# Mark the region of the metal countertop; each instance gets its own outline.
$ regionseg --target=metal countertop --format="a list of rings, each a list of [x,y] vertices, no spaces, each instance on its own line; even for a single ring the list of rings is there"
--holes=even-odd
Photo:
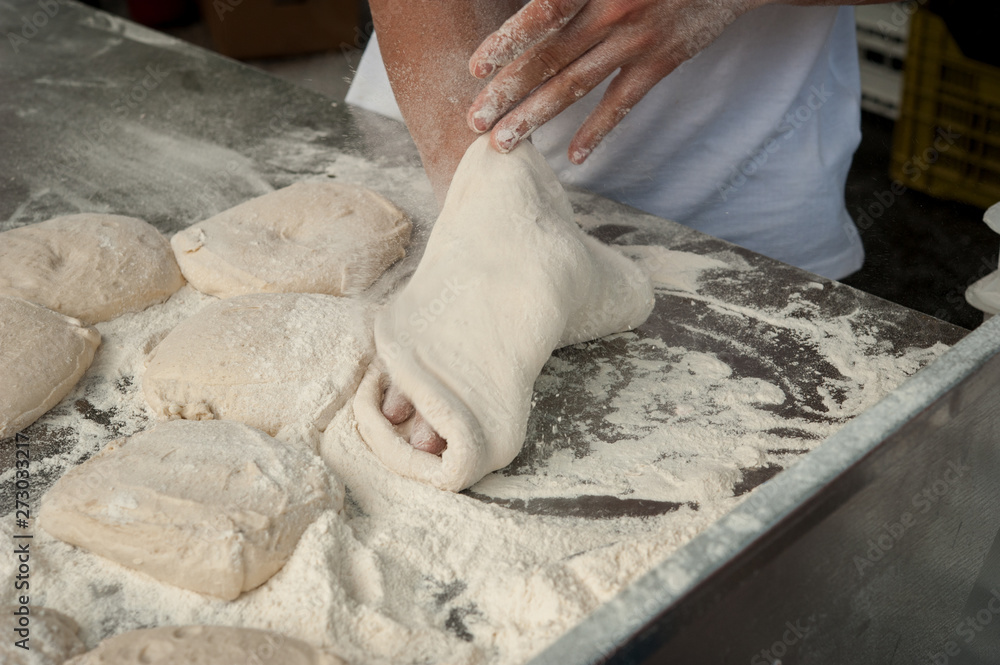
[[[83,210],[127,214],[145,219],[168,235],[247,199],[306,178],[331,177],[330,165],[340,160],[363,160],[388,171],[420,167],[417,152],[401,124],[327,99],[240,64],[73,2],[64,2],[28,40],[0,46],[0,231]],[[582,388],[587,381],[647,340],[663,342],[664,348],[703,352],[725,360],[739,377],[760,379],[781,387],[787,398],[771,411],[791,421],[841,427],[846,419],[824,415],[819,387],[840,373],[812,340],[774,318],[794,301],[802,303],[790,316],[812,322],[852,314],[852,335],[879,340],[878,350],[857,351],[858,362],[874,352],[892,359],[910,348],[957,343],[968,331],[591,194],[575,190],[570,195],[585,229],[605,241],[628,245],[657,245],[718,259],[735,269],[708,271],[699,283],[700,300],[678,290],[658,289],[656,310],[647,323],[627,336],[561,350],[543,372],[524,452],[500,475],[498,495],[471,489],[470,496],[533,514],[571,516],[592,519],[664,514],[693,502],[633,500],[610,494],[583,494],[573,486],[557,497],[517,499],[518,483],[545,471],[547,460],[563,449],[585,458],[594,442],[625,444],[640,437],[604,422],[599,414],[630,382],[625,371],[600,404]],[[758,467],[744,468],[733,493],[743,494],[771,478],[817,444],[808,432],[789,426],[768,433],[782,442]],[[435,213],[428,186],[390,178],[373,186],[409,212],[416,224],[415,247],[419,249]],[[37,455],[56,456],[74,433],[48,431],[44,417],[27,431]],[[22,20],[40,10],[34,1],[14,0],[0,5],[0,33],[21,32]],[[113,423],[114,414],[97,412],[81,400],[70,406],[95,423]],[[796,506],[784,506],[753,522],[762,530],[785,518]],[[420,249],[392,271],[396,280],[413,267]],[[12,467],[13,452],[0,449],[0,470]],[[669,372],[676,360],[668,355],[651,358]],[[11,481],[0,486],[0,500],[11,505]],[[671,426],[665,404],[663,414],[650,416],[657,426]],[[578,423],[567,427],[560,415],[579,414]],[[850,465],[856,459],[830,458],[827,463]],[[747,542],[731,541],[733,558]],[[708,567],[685,578],[705,579]],[[578,662],[597,662],[591,651]],[[830,467],[831,478],[848,467]],[[734,326],[735,311],[744,321]]]

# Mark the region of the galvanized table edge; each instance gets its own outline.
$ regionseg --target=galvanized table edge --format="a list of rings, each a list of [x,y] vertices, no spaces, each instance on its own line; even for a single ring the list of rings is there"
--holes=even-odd
[[[647,631],[655,618],[661,616],[768,533],[776,529],[797,509],[828,487],[847,470],[875,451],[887,438],[943,397],[1000,353],[1000,317],[995,317],[974,331],[863,414],[846,425],[799,462],[755,490],[746,501],[702,532],[670,557],[641,577],[530,661],[530,665],[589,665],[606,662],[625,645]]]

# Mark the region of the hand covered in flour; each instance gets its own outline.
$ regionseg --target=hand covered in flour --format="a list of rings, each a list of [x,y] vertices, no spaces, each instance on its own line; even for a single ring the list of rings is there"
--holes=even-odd
[[[418,412],[413,419],[409,442],[415,449],[437,455],[442,454],[448,444],[430,425]],[[383,416],[393,425],[398,426],[413,417],[415,409],[413,405],[398,388],[391,384],[385,391],[381,408]]]
[[[767,0],[532,0],[479,45],[469,61],[470,70],[475,77],[484,78],[496,71],[495,77],[480,93],[468,111],[467,122],[479,134],[492,128],[492,145],[501,152],[508,152],[540,126],[553,118],[620,68],[598,105],[582,125],[569,145],[569,160],[580,165],[594,149],[654,85],[717,38],[724,28],[741,14]]]

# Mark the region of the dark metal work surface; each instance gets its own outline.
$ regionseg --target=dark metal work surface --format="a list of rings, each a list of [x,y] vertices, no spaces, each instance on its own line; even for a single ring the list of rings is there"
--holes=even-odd
[[[705,532],[533,661],[537,665],[552,663],[749,663],[753,665],[828,663],[982,664],[1000,662],[1000,511],[1000,400],[1000,320],[994,320],[971,334],[934,365],[840,431],[818,449]]]
[[[944,613],[962,608],[1000,515],[970,515],[971,506],[996,505],[996,485],[985,481],[985,469],[997,469],[996,453],[983,442],[996,441],[996,415],[982,394],[996,373],[982,371],[970,386],[930,411],[885,405],[849,423],[856,414],[835,413],[851,396],[835,386],[849,384],[858,391],[879,389],[849,381],[844,364],[899,358],[910,350],[958,342],[967,331],[584,192],[573,192],[572,201],[587,231],[620,245],[657,245],[718,262],[699,277],[696,290],[658,288],[656,311],[645,325],[630,333],[557,351],[539,380],[525,449],[510,467],[468,492],[475,498],[534,515],[585,519],[650,518],[702,509],[695,497],[647,498],[605,491],[583,491],[574,481],[542,498],[526,491],[556,455],[587,461],[592,448],[631,445],[650,432],[683,426],[693,419],[660,395],[643,395],[641,427],[626,427],[605,418],[606,411],[626,398],[633,382],[682,372],[685,353],[708,355],[731,369],[732,377],[776,387],[782,396],[759,411],[788,424],[755,431],[764,462],[740,469],[729,502],[771,479],[736,510],[596,614],[593,619],[540,657],[538,662],[591,663],[614,651],[621,662],[639,662],[668,641],[676,662],[746,662],[783,636],[785,622],[810,628],[794,647],[802,662],[891,662],[891,652],[934,647],[950,627],[946,616],[917,605],[937,596]],[[403,126],[329,101],[249,68],[72,2],[63,2],[31,35],[0,46],[0,231],[83,210],[145,218],[167,235],[266,191],[308,178],[334,177],[329,165],[361,158],[384,169],[413,169],[420,160]],[[933,486],[950,461],[972,468],[871,567],[856,572],[853,561],[885,524],[899,520],[914,491]],[[388,177],[373,186],[412,214],[417,228],[414,252],[386,278],[397,280],[413,268],[434,216],[434,204],[426,183]],[[85,386],[55,410],[101,428],[101,444],[142,427],[90,402]],[[45,417],[26,431],[37,459],[57,459],[81,438],[73,428],[53,428]],[[18,33],[39,9],[37,2],[13,0],[0,4],[0,33]],[[835,358],[823,348],[826,324],[844,322],[840,333],[860,346]],[[725,415],[727,406],[705,397],[694,414],[710,422]],[[32,486],[38,496],[64,468],[52,462]],[[926,617],[919,637],[904,631],[901,615]],[[0,471],[12,467],[10,446],[0,448]],[[837,647],[854,649],[858,659],[833,659]],[[134,377],[121,377],[121,394],[135,393]],[[11,481],[0,486],[0,501],[11,506]],[[807,455],[823,437],[848,423],[834,439]],[[896,648],[885,647],[894,631],[906,636]],[[962,367],[958,383],[987,361]],[[902,414],[930,424],[930,429],[905,424]],[[988,327],[973,334],[997,347]],[[744,431],[732,426],[723,435],[739,439]],[[840,586],[856,591],[855,595],[834,594]],[[595,396],[592,385],[609,387]]]

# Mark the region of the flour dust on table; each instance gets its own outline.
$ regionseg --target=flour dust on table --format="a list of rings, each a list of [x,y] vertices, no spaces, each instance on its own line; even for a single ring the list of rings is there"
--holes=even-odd
[[[106,638],[149,627],[208,625],[267,630],[359,664],[479,663],[517,665],[525,662],[742,501],[760,496],[746,471],[789,466],[945,350],[942,344],[891,345],[879,331],[892,324],[852,307],[843,287],[800,275],[752,306],[740,300],[756,268],[737,248],[711,252],[687,251],[680,240],[674,248],[630,247],[654,282],[656,306],[648,322],[634,330],[559,349],[546,361],[532,389],[524,446],[508,466],[488,474],[463,493],[446,492],[390,471],[362,439],[351,403],[345,403],[319,433],[312,412],[296,412],[280,445],[318,451],[330,473],[346,487],[343,510],[324,509],[304,531],[282,567],[265,582],[229,602],[168,584],[32,528],[32,602],[66,614],[79,624],[79,639],[91,650]],[[147,355],[179,325],[221,302],[185,285],[164,302],[96,324],[103,341],[87,373],[52,410],[25,431],[32,445],[32,489],[37,497],[56,480],[112,442],[150,428],[158,421],[142,391]],[[341,156],[320,175],[365,184],[426,218],[433,200],[418,167],[383,168],[357,157]],[[598,235],[619,230],[630,245],[645,245],[637,216],[609,211],[591,200],[570,194],[584,227]],[[358,306],[377,309],[413,266],[426,232],[418,228],[410,255],[356,299]],[[12,587],[17,573],[12,557],[0,557],[0,584]],[[331,362],[360,362],[346,345],[332,352]],[[0,520],[0,538],[13,536],[13,519]],[[3,488],[13,485],[15,469],[0,474]]]

